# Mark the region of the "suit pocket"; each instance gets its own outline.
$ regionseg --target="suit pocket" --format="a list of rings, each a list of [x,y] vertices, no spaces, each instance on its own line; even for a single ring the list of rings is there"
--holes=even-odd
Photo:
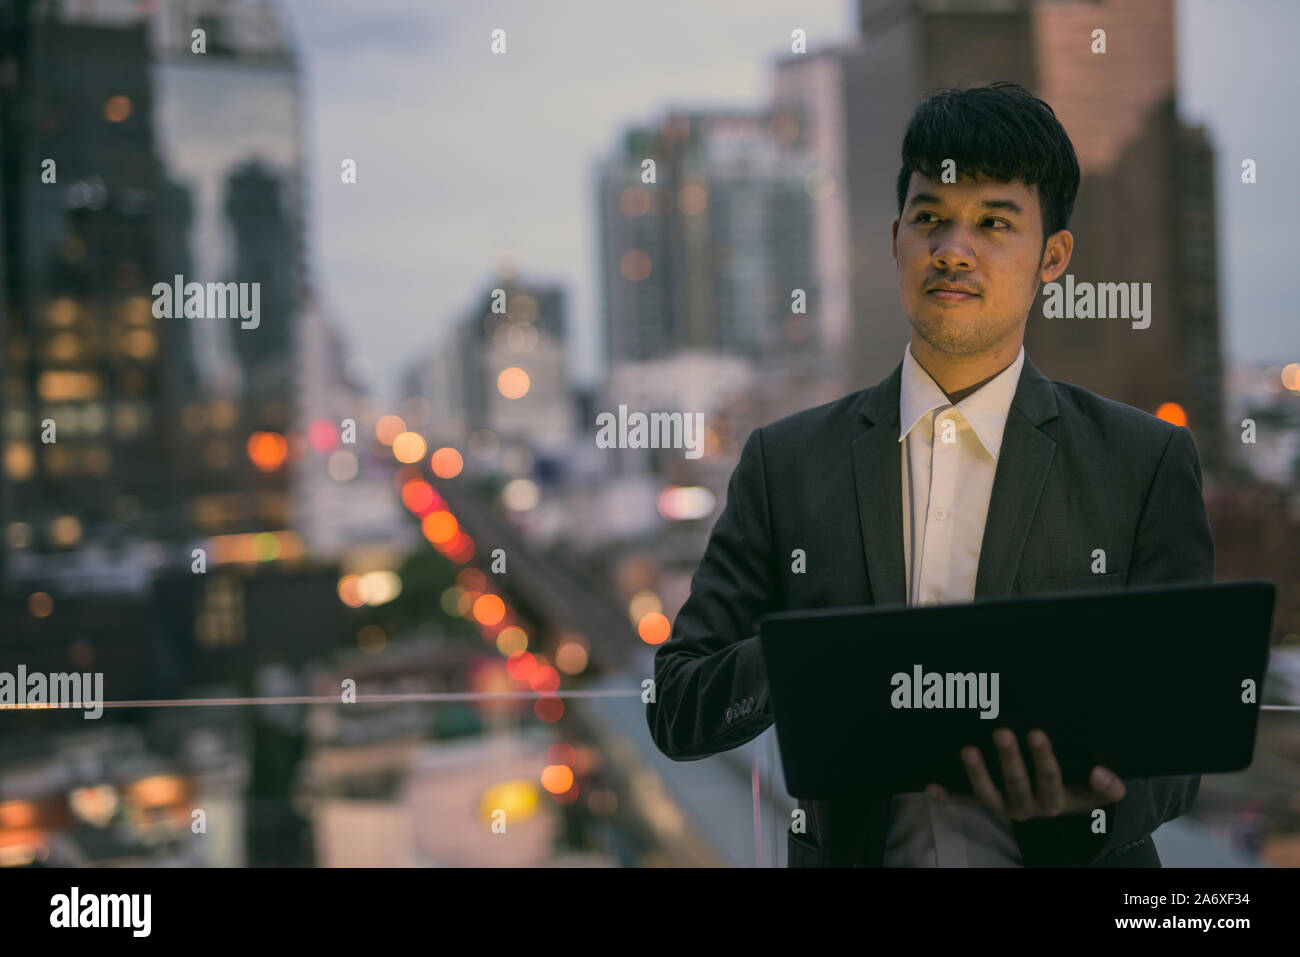
[[[824,867],[824,852],[805,834],[797,834],[788,828],[787,833],[788,867]]]
[[[1013,595],[1090,590],[1122,589],[1126,582],[1127,572],[1122,570],[1103,574],[1093,574],[1057,577],[1031,577],[1017,579],[1013,586]]]

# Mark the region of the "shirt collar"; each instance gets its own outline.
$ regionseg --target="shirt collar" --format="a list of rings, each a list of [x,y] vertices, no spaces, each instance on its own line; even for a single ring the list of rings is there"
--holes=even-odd
[[[994,459],[998,458],[1009,408],[1017,388],[1025,357],[1023,343],[1015,360],[994,378],[953,405],[935,381],[913,357],[909,343],[905,348],[900,389],[900,443],[920,419],[937,408],[955,407],[969,424],[980,442]]]

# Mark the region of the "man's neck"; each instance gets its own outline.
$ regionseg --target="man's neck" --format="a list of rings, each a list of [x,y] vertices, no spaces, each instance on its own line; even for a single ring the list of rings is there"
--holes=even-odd
[[[1016,344],[1015,351],[992,372],[978,381],[951,391],[944,384],[941,378],[951,383],[955,378],[959,383],[963,377],[959,372],[947,367],[942,356],[938,357],[938,366],[933,369],[926,366],[913,341],[909,346],[912,357],[939,387],[951,403],[956,404],[966,397],[977,391],[1012,365],[1019,356],[1020,343]],[[932,365],[936,365],[936,357],[932,357],[928,360]]]
[[[972,394],[1004,371],[1006,366],[981,381],[965,388],[952,393],[944,392],[950,402],[955,405],[968,395]]]

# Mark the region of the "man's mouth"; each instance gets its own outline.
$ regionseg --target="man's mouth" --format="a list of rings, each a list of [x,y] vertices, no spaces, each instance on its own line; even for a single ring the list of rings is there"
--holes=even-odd
[[[936,289],[928,291],[927,295],[943,301],[947,301],[958,302],[976,298],[976,294],[953,290]]]

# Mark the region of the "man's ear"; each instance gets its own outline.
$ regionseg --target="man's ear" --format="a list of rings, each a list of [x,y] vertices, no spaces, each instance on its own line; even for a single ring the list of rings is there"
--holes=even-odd
[[[1041,260],[1039,278],[1042,283],[1053,282],[1067,270],[1072,255],[1074,240],[1073,234],[1068,230],[1060,230],[1047,238]]]
[[[896,268],[898,264],[897,243],[897,236],[901,218],[895,218],[892,223],[892,234],[891,249]]]

